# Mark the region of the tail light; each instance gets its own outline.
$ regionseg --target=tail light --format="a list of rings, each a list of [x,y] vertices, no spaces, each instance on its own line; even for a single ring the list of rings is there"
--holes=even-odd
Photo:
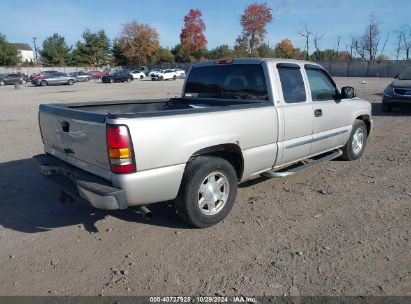
[[[121,125],[107,125],[107,139],[108,153],[110,164],[111,171],[114,173],[131,173],[136,171],[133,148],[129,132],[127,126]]]
[[[219,59],[221,60],[217,60],[216,63],[217,64],[233,64],[234,60],[232,59]]]

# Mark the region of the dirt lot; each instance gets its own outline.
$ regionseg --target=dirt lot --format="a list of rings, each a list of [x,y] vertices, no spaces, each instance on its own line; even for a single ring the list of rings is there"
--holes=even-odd
[[[228,218],[217,226],[203,230],[191,229],[181,222],[169,205],[163,203],[152,206],[154,218],[149,222],[134,210],[108,213],[77,205],[61,205],[58,201],[58,191],[40,176],[31,157],[43,151],[37,124],[37,108],[40,103],[99,100],[170,97],[178,95],[184,81],[166,82],[136,81],[130,84],[79,83],[73,86],[45,87],[24,87],[18,91],[9,86],[0,89],[0,295],[195,295],[241,295],[411,295],[411,244],[410,239],[411,217],[411,111],[396,110],[388,115],[381,112],[381,93],[391,79],[336,78],[339,85],[351,85],[357,88],[359,96],[372,101],[375,121],[375,128],[363,158],[355,162],[333,161],[320,167],[286,179],[259,179],[240,186],[237,202]]]

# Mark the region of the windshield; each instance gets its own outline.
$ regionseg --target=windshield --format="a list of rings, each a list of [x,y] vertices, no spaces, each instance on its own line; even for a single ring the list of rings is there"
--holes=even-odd
[[[190,72],[185,88],[184,97],[193,98],[209,98],[230,99],[253,100],[268,100],[268,96],[264,73],[261,65],[253,64],[234,64],[232,65],[216,65],[193,68]]]
[[[411,80],[411,68],[408,68],[400,74],[398,78],[400,80]]]

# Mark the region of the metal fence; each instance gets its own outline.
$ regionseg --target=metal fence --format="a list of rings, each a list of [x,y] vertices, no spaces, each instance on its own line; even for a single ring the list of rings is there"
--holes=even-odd
[[[400,60],[402,61],[385,61],[363,62],[337,61],[322,61],[317,63],[323,66],[332,76],[347,77],[387,77],[391,78],[399,74],[404,70],[409,67],[411,67],[411,61]]]
[[[347,77],[389,77],[391,78],[400,73],[407,68],[411,66],[411,61],[400,60],[398,61],[385,61],[363,62],[337,61],[319,61],[317,63],[323,66],[332,76]],[[24,73],[28,75],[42,71],[49,70],[54,70],[62,72],[75,72],[81,70],[87,71],[96,70],[96,68],[76,67],[26,67],[14,68],[0,67],[0,73],[13,73],[17,72]],[[172,64],[163,64],[149,65],[149,69],[163,68],[161,69],[170,68],[181,68],[187,72],[190,69],[191,65],[186,63],[176,63]],[[134,69],[131,66],[126,68]]]

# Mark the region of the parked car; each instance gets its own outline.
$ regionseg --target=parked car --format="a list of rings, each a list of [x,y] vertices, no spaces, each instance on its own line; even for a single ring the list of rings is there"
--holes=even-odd
[[[57,73],[52,73],[42,77],[32,79],[31,83],[34,85],[39,86],[58,85],[62,85],[66,84],[68,85],[72,85],[76,82],[76,78],[65,73],[59,72],[55,72]]]
[[[102,103],[65,104],[39,105],[39,124],[46,154],[35,157],[40,164],[40,171],[62,188],[62,201],[81,200],[101,209],[124,209],[130,206],[140,206],[140,211],[144,213],[148,210],[145,206],[152,203],[173,200],[177,213],[183,220],[196,227],[207,227],[218,223],[228,215],[236,200],[237,184],[262,175],[277,178],[286,177],[338,157],[351,161],[361,158],[372,129],[371,104],[357,97],[353,87],[344,87],[340,90],[327,72],[319,65],[311,62],[281,59],[236,59],[196,63],[187,76],[181,98]],[[60,175],[71,177],[63,180]]]
[[[133,79],[133,75],[125,71],[117,71],[112,74],[106,75],[102,77],[102,82],[105,83],[124,82],[131,82]]]
[[[395,107],[411,107],[411,67],[405,70],[400,74],[396,76],[389,86],[385,89],[383,93],[382,104],[382,110],[385,112],[390,112]]]
[[[152,75],[151,78],[154,81],[171,80],[169,79],[175,80],[178,78],[177,73],[173,70],[170,69],[166,70],[161,70],[158,72]]]
[[[25,84],[26,82],[25,78],[22,75],[18,74],[2,74],[4,75],[0,75],[0,86],[18,84]]]
[[[181,69],[173,69],[173,70],[176,74],[178,78],[185,78],[186,76],[185,71]]]
[[[48,70],[44,71],[30,75],[30,81],[37,78],[42,78],[47,76],[50,75],[57,73],[59,72],[57,71],[51,70]]]
[[[104,71],[91,71],[90,70],[89,75],[91,75],[92,79],[100,79],[106,75],[106,72]]]
[[[85,72],[81,71],[77,72],[73,72],[69,74],[69,75],[73,77],[79,82],[87,82],[91,80],[92,78],[93,77],[89,74]]]
[[[142,73],[144,73],[145,77],[146,75],[147,77],[149,70],[147,66],[140,66],[137,70]]]
[[[161,69],[152,69],[154,70],[150,70],[147,75],[148,76],[150,77],[161,71]]]
[[[137,70],[133,70],[135,71],[131,71],[130,73],[133,77],[133,79],[143,79],[147,76],[144,73]]]

